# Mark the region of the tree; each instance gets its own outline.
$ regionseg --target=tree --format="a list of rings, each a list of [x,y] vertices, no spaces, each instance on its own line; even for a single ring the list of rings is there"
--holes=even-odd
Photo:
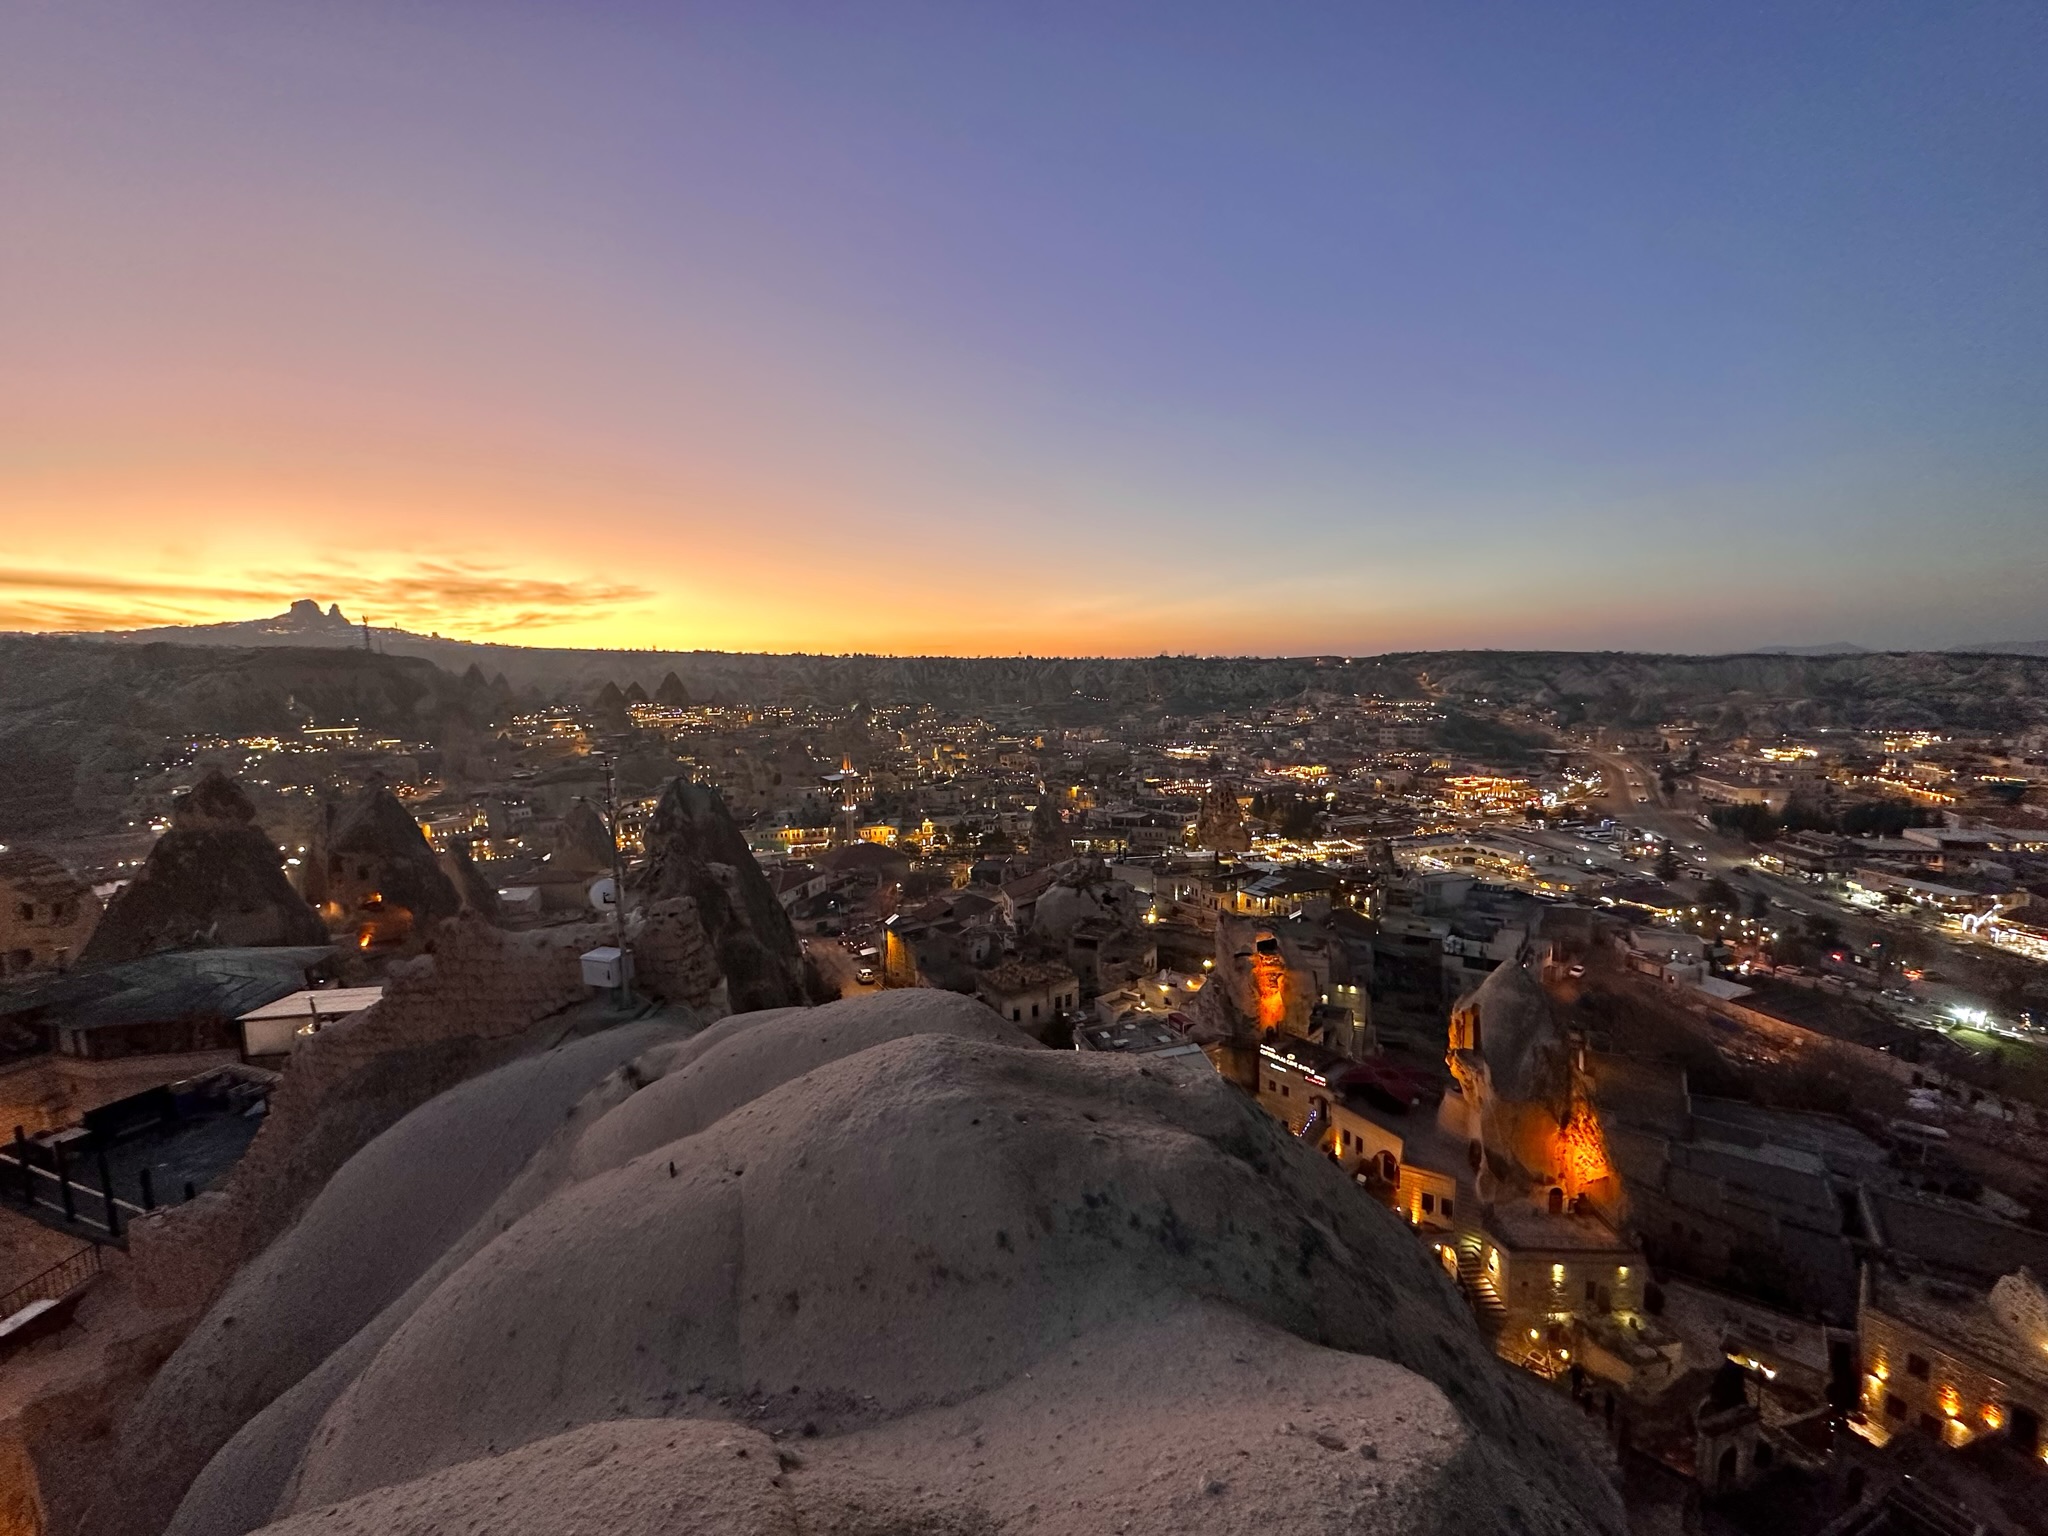
[[[1072,850],[1071,840],[1051,792],[1044,793],[1033,811],[1030,827],[1030,847],[1034,854],[1049,861],[1056,861],[1068,857]]]
[[[1776,837],[1781,827],[1780,820],[1765,806],[1758,803],[1717,807],[1709,813],[1710,819],[1716,827],[1740,836],[1751,842],[1768,842]]]
[[[1661,880],[1668,881],[1676,877],[1679,867],[1674,847],[1668,842],[1663,844],[1654,866],[1657,877]]]
[[[1747,915],[1752,919],[1760,922],[1769,920],[1771,912],[1769,897],[1763,891],[1754,891],[1749,894]]]
[[[1301,841],[1312,839],[1317,833],[1320,821],[1320,808],[1316,801],[1295,797],[1283,807],[1279,816],[1277,829],[1282,836]]]
[[[804,953],[801,966],[801,979],[806,1000],[814,1006],[837,1000],[841,995],[839,987],[827,978],[815,958],[808,953]]]
[[[1740,899],[1738,894],[1724,878],[1717,875],[1707,882],[1701,892],[1701,901],[1704,905],[1732,912],[1740,911]]]

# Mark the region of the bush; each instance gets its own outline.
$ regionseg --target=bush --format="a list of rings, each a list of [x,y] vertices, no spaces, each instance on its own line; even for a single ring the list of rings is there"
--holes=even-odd
[[[1754,804],[1715,807],[1709,814],[1711,822],[1722,830],[1741,836],[1751,842],[1767,842],[1775,839],[1784,824],[1766,806]]]

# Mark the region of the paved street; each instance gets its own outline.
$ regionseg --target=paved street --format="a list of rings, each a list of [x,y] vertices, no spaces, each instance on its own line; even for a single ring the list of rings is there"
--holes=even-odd
[[[859,982],[858,973],[861,961],[837,939],[828,937],[808,937],[800,940],[804,953],[814,960],[827,981],[837,987],[840,997],[854,996],[881,990],[879,981],[868,983]]]

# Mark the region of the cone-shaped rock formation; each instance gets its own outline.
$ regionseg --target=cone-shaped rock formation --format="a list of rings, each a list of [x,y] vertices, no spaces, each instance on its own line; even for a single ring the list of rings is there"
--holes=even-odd
[[[649,899],[691,896],[726,980],[732,1008],[738,1012],[803,1003],[800,953],[794,929],[716,789],[676,778],[665,792],[646,833],[647,863],[639,882]]]
[[[408,941],[461,908],[463,900],[410,811],[382,784],[373,784],[342,807],[330,805],[309,853],[306,894],[332,926],[352,933],[363,945]]]
[[[159,951],[191,948],[323,944],[328,938],[323,924],[286,878],[279,850],[255,820],[253,804],[233,781],[214,769],[174,803],[170,827],[155,844],[140,875],[113,900],[81,954],[80,965],[116,965]]]

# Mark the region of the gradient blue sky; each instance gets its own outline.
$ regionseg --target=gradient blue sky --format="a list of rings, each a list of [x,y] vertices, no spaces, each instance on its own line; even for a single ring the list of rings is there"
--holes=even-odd
[[[47,628],[254,615],[303,592],[418,628],[555,643],[986,652],[1308,651],[1476,644],[1721,649],[1842,639],[1892,647],[2048,636],[2048,10],[2030,5],[617,4],[0,1],[0,626]]]

